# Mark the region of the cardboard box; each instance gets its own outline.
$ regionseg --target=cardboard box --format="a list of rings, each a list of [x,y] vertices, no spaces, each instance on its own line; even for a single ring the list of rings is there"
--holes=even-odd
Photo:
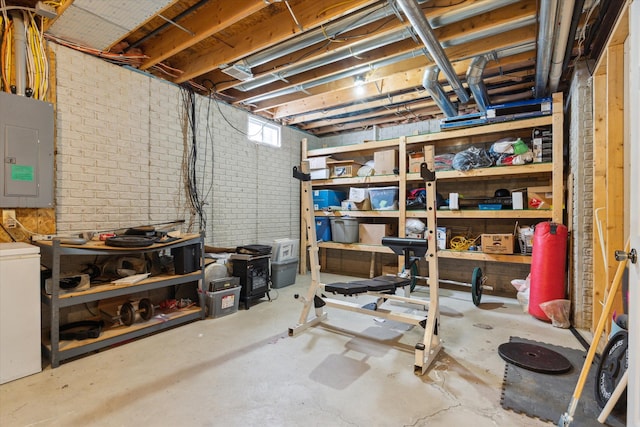
[[[318,157],[311,157],[307,159],[309,163],[309,169],[311,170],[320,169],[324,169],[329,168],[328,164],[328,160],[329,162],[331,158],[330,156],[322,156]]]
[[[421,164],[425,162],[425,156],[423,152],[418,152],[416,153],[412,153],[408,155],[408,163],[409,173],[418,173],[420,172]]]
[[[346,210],[371,210],[371,204],[368,189],[366,188],[351,187],[348,195],[348,199],[344,201],[342,208]]]
[[[394,174],[394,169],[398,169],[398,151],[391,149],[393,150],[386,150],[378,151],[374,153],[374,165],[375,175],[389,175]]]
[[[443,250],[448,248],[450,239],[451,231],[446,229],[448,228],[444,227],[437,227],[436,233],[437,239],[437,245],[438,249],[442,249]]]
[[[348,160],[340,161],[332,160],[327,162],[330,170],[330,178],[336,178],[353,177],[357,176],[357,172],[361,165],[352,160]]]
[[[539,187],[527,187],[527,201],[528,199],[527,208],[530,209],[551,209],[553,201],[552,186],[543,186]]]
[[[514,236],[511,234],[481,234],[481,246],[482,252],[492,254],[514,254]]]
[[[395,224],[369,224],[361,223],[359,226],[359,233],[358,231],[359,238],[358,242],[365,244],[382,245],[382,238],[386,236],[393,236],[397,235],[397,230]]]
[[[312,180],[316,180],[329,179],[330,175],[330,170],[329,168],[326,168],[322,169],[310,170],[310,176]]]

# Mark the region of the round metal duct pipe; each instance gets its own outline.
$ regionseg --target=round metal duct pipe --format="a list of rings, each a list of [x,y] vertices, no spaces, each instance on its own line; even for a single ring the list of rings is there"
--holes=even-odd
[[[397,3],[400,7],[426,47],[434,61],[442,71],[447,80],[462,103],[468,102],[470,98],[463,86],[440,44],[422,11],[414,0],[397,0]]]

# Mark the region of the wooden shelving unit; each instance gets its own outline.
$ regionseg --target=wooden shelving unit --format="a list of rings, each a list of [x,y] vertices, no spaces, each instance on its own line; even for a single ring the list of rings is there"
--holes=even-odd
[[[553,137],[552,163],[533,163],[515,166],[497,166],[466,171],[450,170],[436,172],[438,193],[458,186],[466,191],[481,193],[505,186],[521,186],[550,185],[553,189],[553,203],[550,209],[498,210],[465,209],[459,210],[438,209],[438,226],[446,226],[452,221],[478,227],[479,232],[483,232],[495,222],[523,224],[549,220],[563,224],[564,206],[563,142],[563,107],[562,94],[554,94],[551,115],[428,134],[402,137],[383,141],[374,141],[338,147],[307,150],[307,140],[302,141],[302,160],[319,156],[329,156],[339,160],[372,158],[375,151],[393,149],[399,152],[399,175],[342,178],[312,181],[313,189],[341,189],[348,192],[349,187],[368,187],[399,186],[399,208],[393,211],[316,211],[315,216],[346,216],[377,221],[397,221],[399,236],[404,237],[406,220],[410,218],[426,219],[426,210],[406,210],[407,189],[419,187],[422,180],[418,173],[407,173],[408,153],[421,151],[425,145],[433,145],[437,154],[459,151],[470,146],[488,147],[491,143],[508,136],[529,137],[534,128],[551,128]],[[522,264],[530,264],[530,256],[521,254],[497,255],[473,251],[438,250],[438,257],[443,259]],[[321,250],[332,249],[367,252],[373,255],[381,253],[393,253],[386,247],[375,245],[349,244],[330,242],[321,242],[317,245]],[[306,250],[301,252],[300,273],[306,273]],[[305,233],[302,229],[302,248],[307,246]],[[441,271],[441,276],[446,276],[446,271]]]

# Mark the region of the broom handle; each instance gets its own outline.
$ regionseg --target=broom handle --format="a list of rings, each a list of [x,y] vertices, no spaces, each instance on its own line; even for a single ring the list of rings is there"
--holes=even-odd
[[[619,286],[626,266],[626,262],[620,262],[617,269],[607,296],[605,300],[605,304],[594,333],[593,339],[588,351],[581,373],[575,388],[569,410],[569,414],[573,415],[584,386],[594,357],[597,349],[597,344],[603,331],[611,310]],[[630,242],[628,239],[625,246],[625,252],[629,252]]]
[[[627,369],[620,380],[599,416],[597,419],[603,425],[618,401],[624,390],[628,384],[628,369]]]

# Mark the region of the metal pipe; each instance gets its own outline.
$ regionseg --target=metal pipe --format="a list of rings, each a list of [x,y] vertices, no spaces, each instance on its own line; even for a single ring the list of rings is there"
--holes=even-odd
[[[405,39],[411,36],[411,29],[407,28],[402,28],[386,34],[382,36],[336,50],[324,56],[280,70],[274,73],[262,75],[242,84],[235,86],[235,88],[244,91],[249,91],[273,82],[286,79],[286,77],[298,74],[335,62],[359,55]]]
[[[570,29],[568,39],[572,42],[567,44],[567,46],[565,50],[565,54],[562,66],[562,69],[565,70],[569,63],[573,49],[573,42],[575,39],[576,34],[578,25],[581,17],[583,8],[584,6],[585,0],[577,0],[575,5]]]
[[[553,93],[557,91],[563,68],[562,69],[565,51],[568,43],[568,37],[571,26],[573,11],[575,4],[575,0],[564,0],[559,11],[559,22],[557,22],[557,33],[555,36],[555,43],[554,47],[549,78],[549,84],[550,92]]]
[[[469,65],[466,76],[467,83],[477,105],[482,112],[486,112],[488,101],[488,94],[484,83],[482,77],[485,67],[488,61],[487,55],[481,55],[474,58]]]
[[[251,104],[306,90],[320,85],[330,83],[337,80],[362,74],[373,71],[381,67],[389,65],[424,54],[424,47],[402,54],[384,59],[376,62],[339,73],[314,80],[301,84],[262,94],[242,100],[242,104]],[[535,49],[535,43],[531,42],[516,46],[506,48],[502,50],[491,52],[491,54],[497,59],[530,51]]]
[[[444,113],[448,117],[455,117],[457,114],[457,110],[444,91],[438,80],[439,69],[437,65],[433,65],[426,67],[423,78],[423,85],[433,100]]]
[[[350,31],[379,20],[397,14],[391,0],[385,6],[375,9],[371,7],[315,30],[311,30],[287,41],[283,42],[237,61],[236,64],[248,69],[264,64],[330,38],[345,31]],[[457,22],[467,18],[515,3],[517,0],[486,0],[481,2],[476,2],[466,7],[463,7],[434,18],[431,27],[437,28]],[[423,3],[428,0],[419,0],[418,3]],[[263,84],[267,84],[276,80],[272,80]],[[240,88],[240,90],[249,90]]]
[[[546,93],[552,53],[554,31],[556,19],[557,4],[557,0],[541,0],[540,13],[539,11],[540,21],[537,44],[536,74],[535,91],[535,96],[538,98],[544,97]]]
[[[26,56],[27,52],[26,30],[22,15],[22,12],[12,12],[11,15],[14,26],[14,44],[15,66],[15,77],[16,95],[25,96],[27,75],[27,60]]]
[[[138,46],[157,34],[166,28],[174,24],[169,22],[165,22],[165,23],[152,31],[137,41],[131,44],[126,50],[126,52]],[[208,3],[209,0],[202,0],[195,4],[174,17],[171,21],[176,22],[185,16],[190,14],[201,7]]]
[[[449,60],[446,56],[426,18],[414,0],[397,0],[398,4],[418,34],[434,61],[442,71],[449,83],[461,102],[465,103],[469,101],[469,96],[458,77]]]

